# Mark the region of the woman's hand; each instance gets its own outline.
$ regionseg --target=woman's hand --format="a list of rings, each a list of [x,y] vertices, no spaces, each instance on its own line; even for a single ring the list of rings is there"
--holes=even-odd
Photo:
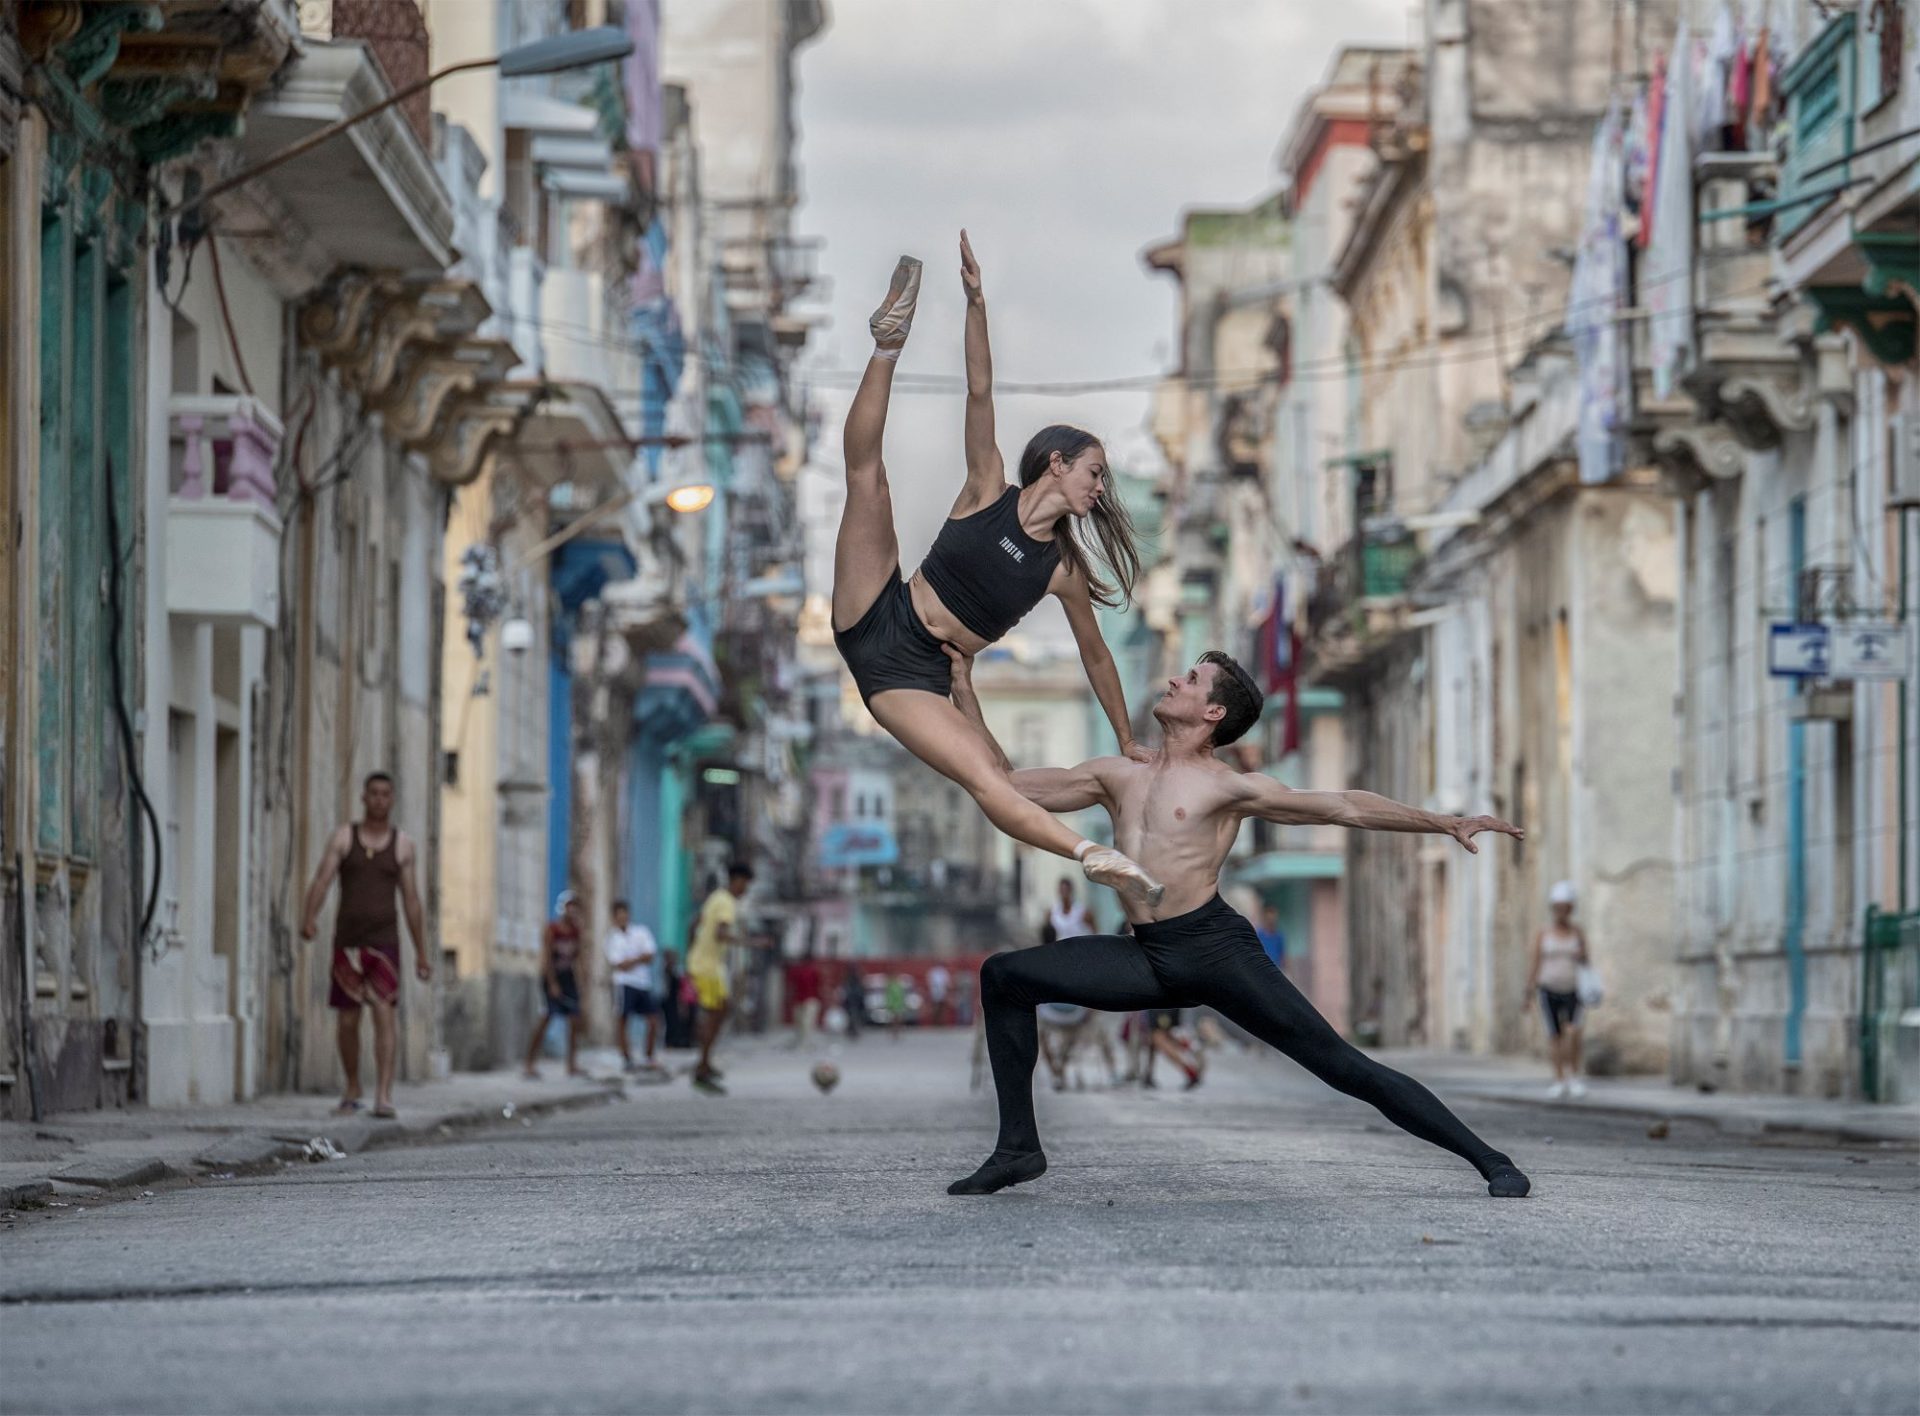
[[[980,269],[972,251],[966,231],[963,229],[960,234],[961,274],[963,289],[968,305],[980,304],[984,301]]]
[[[1121,746],[1122,755],[1133,761],[1141,763],[1149,763],[1153,761],[1155,756],[1154,751],[1135,739],[1129,737]]]
[[[972,693],[971,674],[973,663],[973,656],[962,652],[953,644],[943,641],[941,647],[949,659],[952,667],[951,672],[952,683],[956,692]]]

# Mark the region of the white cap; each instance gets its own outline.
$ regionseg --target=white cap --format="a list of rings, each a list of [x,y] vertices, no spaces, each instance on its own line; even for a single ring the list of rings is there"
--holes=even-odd
[[[577,902],[577,895],[570,889],[565,889],[560,892],[556,899],[555,906],[556,913],[562,911],[569,905]]]
[[[1549,902],[1553,905],[1573,905],[1576,901],[1577,896],[1574,884],[1569,880],[1561,880],[1550,888]]]

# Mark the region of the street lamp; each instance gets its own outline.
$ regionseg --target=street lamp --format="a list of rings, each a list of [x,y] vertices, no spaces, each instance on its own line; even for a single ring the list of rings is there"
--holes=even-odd
[[[464,72],[496,67],[504,79],[559,72],[623,58],[633,51],[633,39],[621,27],[603,26],[568,32],[520,46],[496,56],[449,65],[397,91],[375,105],[334,122],[246,170],[222,180],[160,211],[158,220],[167,221],[320,146],[356,124],[402,102],[447,77]]]
[[[684,479],[649,489],[644,498],[645,505],[664,505],[673,511],[681,513],[694,513],[705,509],[714,499],[716,489],[709,483],[693,480]]]

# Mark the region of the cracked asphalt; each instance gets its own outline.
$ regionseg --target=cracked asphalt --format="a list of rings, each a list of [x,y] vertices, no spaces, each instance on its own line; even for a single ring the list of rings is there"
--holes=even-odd
[[[152,1197],[22,1213],[0,1232],[0,1411],[10,1412],[1106,1412],[1920,1412],[1920,1157],[1910,1150],[1763,1145],[1681,1121],[1661,1140],[1634,1120],[1483,1102],[1457,1109],[1535,1177],[1533,1198],[1494,1202],[1469,1167],[1396,1131],[1270,1054],[1223,1053],[1197,1093],[1093,1090],[1041,1097],[1051,1170],[1038,1184],[984,1200],[944,1195],[992,1146],[992,1097],[968,1092],[968,1036],[948,1032],[840,1047],[841,1087],[821,1097],[805,1075],[814,1055],[741,1047],[727,1059],[731,1097],[704,1098],[681,1082],[585,1110],[282,1172],[157,1190]]]

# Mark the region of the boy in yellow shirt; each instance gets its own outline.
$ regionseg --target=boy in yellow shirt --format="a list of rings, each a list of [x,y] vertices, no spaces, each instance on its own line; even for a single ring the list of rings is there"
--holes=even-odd
[[[754,876],[750,865],[738,860],[730,866],[727,886],[714,889],[702,906],[687,957],[688,973],[695,987],[700,1014],[698,1028],[700,1055],[692,1078],[694,1086],[711,1094],[724,1095],[719,1072],[712,1064],[711,1051],[730,1008],[730,990],[726,967],[725,947],[739,940],[738,901],[746,892]]]

